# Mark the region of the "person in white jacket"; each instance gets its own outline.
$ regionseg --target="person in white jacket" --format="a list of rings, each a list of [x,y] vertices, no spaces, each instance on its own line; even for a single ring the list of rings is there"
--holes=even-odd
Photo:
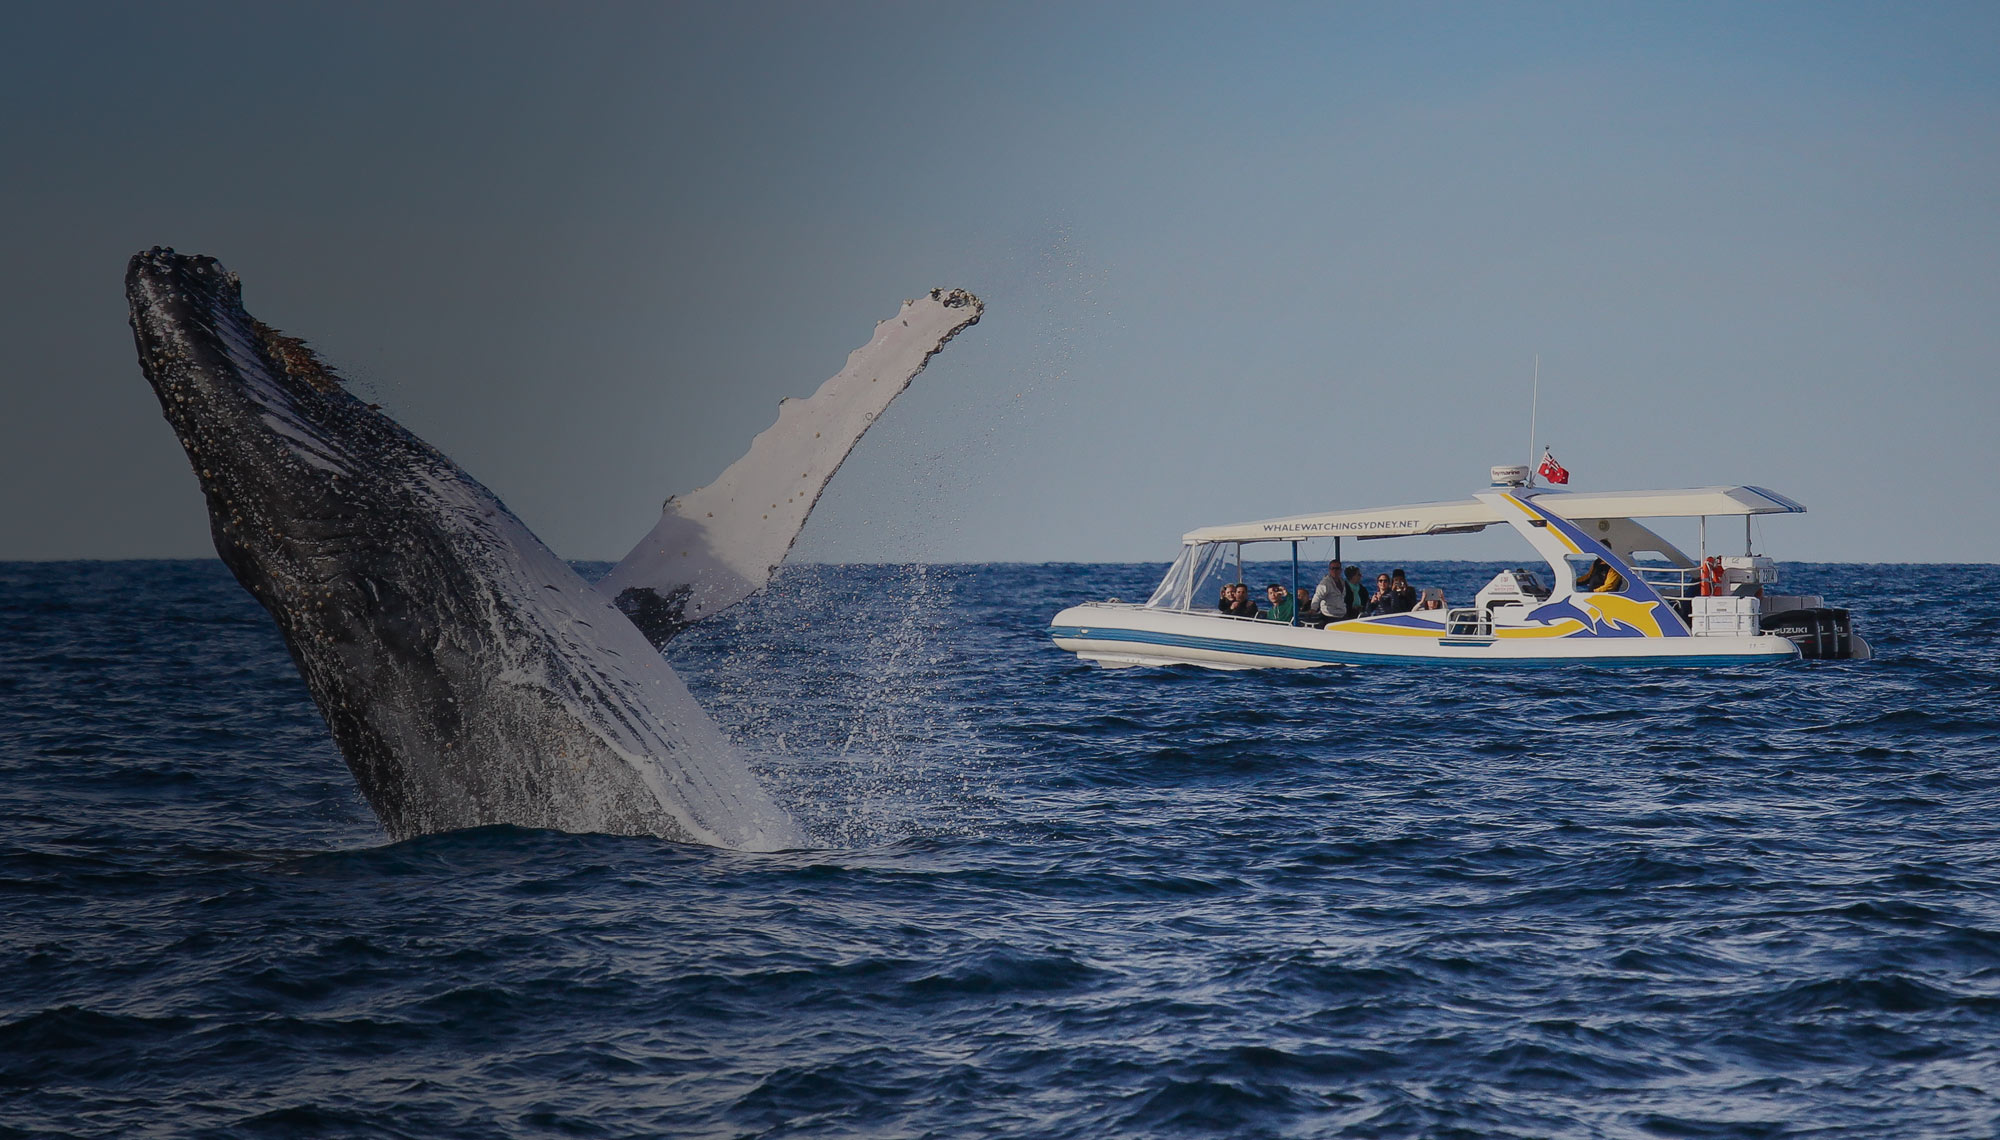
[[[1348,616],[1348,601],[1342,564],[1339,559],[1329,561],[1326,574],[1321,578],[1312,595],[1310,609],[1320,623],[1343,620]]]

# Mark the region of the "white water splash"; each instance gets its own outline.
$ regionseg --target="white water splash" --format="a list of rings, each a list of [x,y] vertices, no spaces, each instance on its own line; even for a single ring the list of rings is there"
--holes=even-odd
[[[966,833],[985,812],[966,809],[991,795],[990,751],[978,735],[976,695],[960,649],[967,619],[947,571],[915,564],[900,567],[801,567],[783,571],[768,593],[682,636],[670,649],[715,715],[780,801],[788,804],[816,841],[838,847],[870,846],[920,835]]]

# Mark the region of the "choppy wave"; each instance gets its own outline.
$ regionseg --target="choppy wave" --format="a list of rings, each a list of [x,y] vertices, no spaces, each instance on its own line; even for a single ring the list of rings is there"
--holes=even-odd
[[[1712,670],[1098,671],[1052,649],[1042,630],[1062,601],[1143,592],[1157,567],[795,568],[763,599],[675,644],[675,663],[825,846],[758,856],[629,839],[490,828],[388,844],[355,791],[267,619],[214,562],[0,565],[0,795],[8,822],[0,842],[0,1134],[43,1136],[1634,1136],[1990,1136],[2000,1123],[2000,624],[1934,599],[1991,596],[1996,568],[1787,566],[1792,583],[1851,601],[1878,661]],[[1428,581],[1477,580],[1483,567],[1411,567]]]

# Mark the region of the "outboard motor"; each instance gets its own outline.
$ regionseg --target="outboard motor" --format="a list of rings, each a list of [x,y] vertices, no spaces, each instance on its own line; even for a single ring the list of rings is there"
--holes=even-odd
[[[1760,627],[1764,633],[1784,636],[1799,645],[1802,658],[1810,660],[1843,660],[1853,657],[1853,639],[1849,611],[1838,608],[1821,607],[1788,610],[1763,616]]]

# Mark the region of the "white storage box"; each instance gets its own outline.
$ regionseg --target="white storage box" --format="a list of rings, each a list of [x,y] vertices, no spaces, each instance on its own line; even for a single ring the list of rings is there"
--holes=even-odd
[[[1720,559],[1724,573],[1724,581],[1729,587],[1744,584],[1761,585],[1774,584],[1780,579],[1775,561],[1766,556],[1725,556]]]
[[[1698,596],[1692,599],[1691,632],[1698,636],[1754,636],[1760,632],[1761,599],[1753,596],[1738,597],[1720,596]]]

